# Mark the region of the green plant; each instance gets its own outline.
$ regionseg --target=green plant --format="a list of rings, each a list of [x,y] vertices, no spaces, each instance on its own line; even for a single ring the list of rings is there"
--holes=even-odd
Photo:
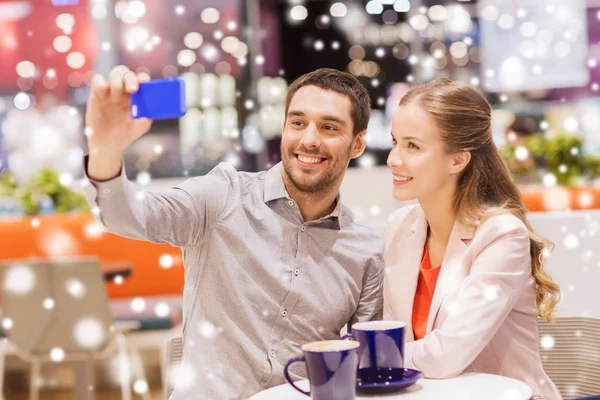
[[[15,190],[18,186],[12,174],[8,172],[4,172],[6,173],[0,174],[0,197],[12,197]]]
[[[504,145],[499,149],[501,154],[507,163],[515,181],[519,182],[535,174],[535,167],[530,166],[529,164],[520,162],[517,158],[515,153],[516,153],[517,146],[511,145]]]
[[[20,204],[26,214],[30,215],[40,213],[41,202],[47,197],[51,199],[54,205],[56,212],[81,211],[85,211],[89,210],[86,200],[84,196],[69,189],[60,183],[59,174],[55,171],[49,168],[44,168],[35,174],[25,183],[21,185],[17,184],[13,176],[10,172],[6,172],[0,175],[0,197],[8,197],[12,198]]]
[[[598,156],[587,155],[582,157],[582,163],[585,170],[589,173],[590,177],[594,178],[600,176],[600,157]]]
[[[554,174],[559,185],[575,185],[580,183],[586,178],[593,178],[600,175],[600,156],[582,155],[583,139],[577,136],[565,132],[561,132],[549,137],[543,134],[537,134],[529,136],[525,140],[525,145],[538,161],[543,164],[547,172]]]
[[[529,165],[518,160],[515,154],[518,146],[506,145],[500,148],[500,152],[509,166],[514,177],[517,182],[534,173],[536,168],[542,168],[555,176],[558,185],[579,185],[587,178],[594,178],[600,176],[600,156],[582,155],[583,140],[579,137],[565,132],[561,132],[549,137],[541,133],[527,136],[524,140],[524,145],[535,161],[535,166]]]

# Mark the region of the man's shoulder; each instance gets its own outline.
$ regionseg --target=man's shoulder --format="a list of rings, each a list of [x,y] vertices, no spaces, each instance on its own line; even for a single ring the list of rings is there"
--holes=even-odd
[[[207,174],[199,176],[191,177],[177,185],[176,188],[181,189],[189,193],[192,197],[201,196],[206,196],[209,192],[213,197],[226,196],[230,199],[234,198],[231,194],[236,193],[245,192],[254,182],[258,184],[264,182],[260,178],[264,175],[264,171],[251,173],[252,172],[238,171],[232,164],[225,162],[221,162],[211,169]]]
[[[208,174],[209,175],[226,176],[232,179],[241,180],[243,181],[259,177],[267,171],[254,172],[240,171],[235,168],[231,163],[225,162],[221,162],[215,166]]]
[[[210,180],[218,179],[226,182],[230,184],[240,183],[245,184],[255,179],[261,180],[264,179],[266,171],[254,172],[239,171],[231,164],[227,162],[220,162],[205,175],[194,177],[189,179],[196,180],[204,180],[207,178]]]
[[[267,179],[267,174],[269,170],[264,170],[262,171],[254,172],[240,171],[236,171],[237,173],[238,179],[242,182],[246,184],[248,184],[252,182],[261,182]]]

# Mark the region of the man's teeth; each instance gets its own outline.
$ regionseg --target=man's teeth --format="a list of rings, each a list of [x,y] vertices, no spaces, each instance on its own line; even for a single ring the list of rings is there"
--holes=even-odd
[[[315,158],[300,156],[298,156],[299,160],[305,163],[311,163],[315,164],[321,162],[322,159],[320,158]]]
[[[399,177],[395,176],[394,179],[394,180],[403,182],[411,180],[413,178],[407,177]]]

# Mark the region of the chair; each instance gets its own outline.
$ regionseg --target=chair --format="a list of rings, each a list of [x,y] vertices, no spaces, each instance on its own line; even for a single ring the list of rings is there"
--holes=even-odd
[[[600,395],[596,395],[598,396],[589,396],[576,399],[571,399],[574,400],[600,400]]]
[[[126,338],[118,325],[114,323],[110,310],[103,277],[99,262],[93,258],[77,258],[77,259],[30,261],[16,261],[0,264],[0,278],[2,285],[3,325],[6,330],[7,340],[0,345],[0,374],[3,370],[4,358],[9,346],[17,356],[31,364],[30,391],[30,400],[38,400],[42,364],[52,361],[73,363],[75,367],[76,399],[94,399],[94,392],[90,388],[94,377],[93,361],[99,359],[106,359],[117,351],[119,362],[122,400],[131,400],[131,377]],[[134,364],[138,377],[145,379],[144,371]],[[3,375],[0,375],[0,391],[2,388]],[[151,399],[148,392],[144,400]]]
[[[168,400],[173,391],[181,362],[183,353],[183,341],[182,337],[172,337],[167,344],[164,365],[165,365],[163,379],[163,400]]]
[[[600,349],[598,345],[600,336],[600,319],[588,317],[558,317],[554,323],[539,319],[538,324],[541,347],[540,352],[544,369],[548,375],[557,386],[565,399],[583,397],[587,400],[600,400],[600,374]],[[589,398],[583,396],[597,396]]]
[[[159,352],[161,379],[164,375],[167,342],[173,337],[182,336],[183,332],[181,301],[181,295],[166,296],[165,295],[144,297],[144,311],[132,310],[132,299],[117,299],[110,302],[112,314],[116,321],[135,321],[139,323],[139,327],[128,332],[126,336],[128,349],[133,362],[141,359],[141,351]],[[156,306],[162,303],[168,306],[168,315],[156,316]]]

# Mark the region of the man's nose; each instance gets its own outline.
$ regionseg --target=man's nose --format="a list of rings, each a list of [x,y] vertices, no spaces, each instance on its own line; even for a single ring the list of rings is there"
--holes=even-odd
[[[301,144],[307,147],[319,147],[321,140],[320,135],[317,128],[314,124],[309,124],[307,128],[304,131],[303,135],[301,139]]]

